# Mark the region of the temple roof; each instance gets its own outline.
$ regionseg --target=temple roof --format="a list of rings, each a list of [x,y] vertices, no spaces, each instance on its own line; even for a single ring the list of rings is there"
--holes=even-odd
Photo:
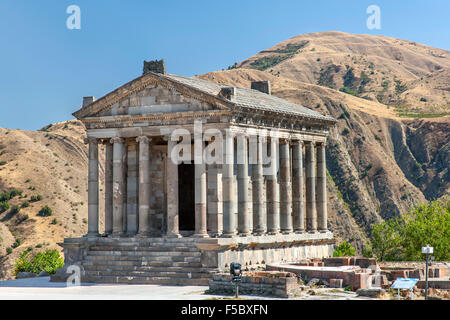
[[[99,111],[110,106],[120,98],[130,94],[140,88],[149,80],[159,82],[163,85],[171,85],[180,86],[187,90],[192,90],[198,93],[206,95],[215,100],[220,104],[227,103],[225,105],[243,107],[263,111],[267,111],[299,116],[331,122],[337,122],[333,117],[323,115],[313,110],[277,97],[273,95],[267,94],[254,89],[237,87],[232,85],[225,85],[191,77],[185,77],[176,75],[148,72],[113,91],[101,98],[82,108],[73,114],[78,119],[91,116],[95,116]],[[222,89],[234,87],[234,94],[232,98],[227,99],[220,95]]]
[[[237,87],[234,87],[235,91],[234,98],[230,101],[239,106],[261,110],[291,114],[300,115],[313,118],[334,121],[333,117],[325,116],[315,111],[305,107],[271,95],[253,89]],[[194,78],[178,76],[177,75],[165,74],[166,75],[161,75],[188,86],[190,86],[209,94],[217,96],[222,89],[233,85],[221,85],[210,81]]]

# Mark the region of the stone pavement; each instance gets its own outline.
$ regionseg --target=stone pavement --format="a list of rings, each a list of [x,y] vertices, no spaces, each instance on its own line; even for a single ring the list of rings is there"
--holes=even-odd
[[[199,300],[231,298],[230,296],[208,295],[203,292],[209,288],[206,286],[173,286],[151,285],[111,285],[84,283],[77,287],[67,287],[65,283],[60,283],[50,282],[50,277],[33,278],[1,281],[0,282],[0,300],[110,300]],[[318,295],[306,295],[296,299],[319,300],[339,299],[337,300],[362,299],[353,293],[325,293],[321,294],[319,288]],[[240,296],[241,299],[262,300],[272,300],[281,298],[250,296]]]

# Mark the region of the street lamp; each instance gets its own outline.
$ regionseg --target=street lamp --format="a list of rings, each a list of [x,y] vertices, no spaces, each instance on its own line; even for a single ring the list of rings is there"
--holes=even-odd
[[[424,247],[422,247],[422,254],[425,254],[426,258],[426,271],[425,269],[426,277],[426,281],[425,296],[425,300],[428,300],[428,263],[429,257],[433,252],[433,247],[430,247],[428,244]]]
[[[238,298],[238,284],[241,280],[242,270],[241,264],[239,263],[234,262],[230,264],[230,268],[231,280],[235,285],[235,297]]]

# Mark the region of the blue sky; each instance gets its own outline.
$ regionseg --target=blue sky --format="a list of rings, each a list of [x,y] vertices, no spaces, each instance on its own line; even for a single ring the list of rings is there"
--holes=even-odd
[[[143,60],[165,58],[168,73],[190,76],[223,69],[277,43],[299,34],[335,30],[359,34],[378,34],[415,41],[439,48],[450,49],[450,0],[406,1],[355,0],[329,1],[283,1],[247,0],[207,1],[107,0],[44,0],[40,1],[0,0],[0,127],[36,130],[50,123],[72,119],[71,114],[79,108],[83,96],[93,95],[99,97],[141,74]],[[366,8],[373,3],[381,8],[381,30],[369,30],[366,26]],[[81,30],[70,30],[66,28],[67,7],[74,4],[81,8]]]

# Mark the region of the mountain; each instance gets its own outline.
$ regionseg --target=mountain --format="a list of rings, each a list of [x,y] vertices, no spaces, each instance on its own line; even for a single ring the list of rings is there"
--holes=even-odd
[[[355,35],[339,32],[326,32],[298,36],[281,43],[233,66],[228,70],[213,72],[198,76],[203,79],[249,88],[251,81],[268,80],[272,82],[272,94],[334,117],[339,121],[329,137],[327,152],[329,210],[330,227],[340,240],[348,240],[361,252],[370,237],[370,231],[374,223],[407,212],[413,204],[450,195],[450,117],[445,115],[449,113],[449,51],[428,47],[417,43],[380,36]],[[77,237],[87,232],[87,146],[82,142],[86,131],[80,121],[73,120],[50,125],[35,132],[0,128],[0,191],[22,190],[9,201],[11,208],[0,213],[0,278],[10,278],[13,265],[20,253],[30,247],[35,251],[53,248],[66,237]],[[50,217],[38,216],[39,211],[46,205],[53,209]],[[13,205],[21,207],[18,213],[11,210]],[[104,170],[100,165],[100,182],[104,176]],[[42,201],[29,200],[41,194]],[[9,255],[5,250],[9,247],[13,248]],[[100,146],[100,158],[105,154]]]

